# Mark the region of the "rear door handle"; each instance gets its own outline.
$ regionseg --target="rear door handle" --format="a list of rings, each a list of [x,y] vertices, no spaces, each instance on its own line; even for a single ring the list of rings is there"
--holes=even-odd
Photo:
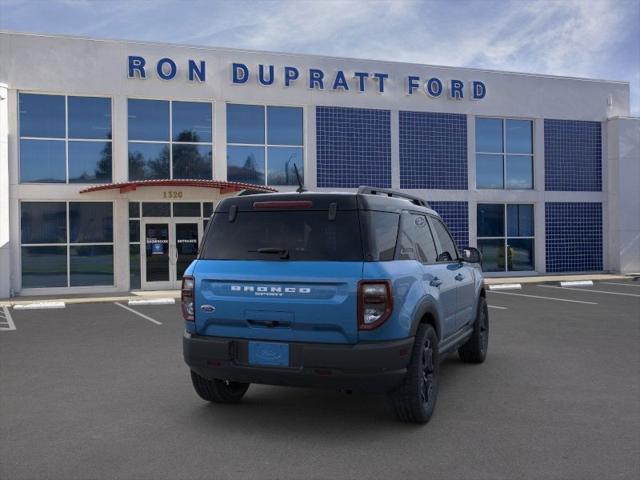
[[[453,278],[458,281],[462,281],[465,277],[460,273],[459,273]]]
[[[442,282],[438,277],[434,277],[430,282],[430,286],[437,287],[439,287],[442,283]]]

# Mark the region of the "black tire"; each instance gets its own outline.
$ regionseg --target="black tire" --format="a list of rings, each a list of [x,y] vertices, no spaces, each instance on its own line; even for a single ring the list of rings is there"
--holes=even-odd
[[[388,394],[390,405],[397,419],[404,422],[424,424],[429,421],[435,408],[438,392],[439,365],[438,346],[438,338],[432,326],[427,324],[421,324],[418,328],[406,377],[398,388]]]
[[[458,348],[458,353],[460,358],[463,362],[479,364],[485,361],[488,349],[489,329],[489,319],[487,303],[485,297],[480,297],[472,334],[465,344]]]
[[[197,394],[203,399],[211,402],[220,403],[238,403],[247,391],[250,385],[249,383],[232,382],[218,379],[209,380],[199,375],[191,370],[191,378],[193,386]]]

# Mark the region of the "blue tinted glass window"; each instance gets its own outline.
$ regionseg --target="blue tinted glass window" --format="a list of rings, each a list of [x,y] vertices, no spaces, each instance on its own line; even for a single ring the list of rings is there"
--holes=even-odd
[[[526,120],[506,120],[506,153],[515,153],[530,154],[533,152],[532,143],[532,121]]]
[[[66,204],[63,202],[21,202],[21,240],[23,244],[54,243],[66,243],[67,236],[66,231]]]
[[[28,140],[22,139],[20,142],[20,182],[25,183],[31,182],[38,183],[65,183],[65,142],[58,140]]]
[[[142,213],[143,217],[171,217],[171,203],[167,202],[146,202],[142,204]]]
[[[146,140],[169,141],[169,101],[134,99],[128,99],[128,136],[129,140]]]
[[[265,159],[263,147],[228,146],[227,151],[227,177],[229,181],[242,182],[257,184],[265,184]]]
[[[113,285],[113,245],[92,245],[90,246],[70,246],[70,286]]]
[[[22,247],[21,252],[22,278],[22,288],[67,287],[67,246],[41,246],[39,247]]]
[[[227,143],[255,144],[265,144],[264,106],[249,105],[227,104]]]
[[[201,204],[193,202],[174,202],[173,205],[173,217],[201,217]]]
[[[499,153],[503,152],[503,128],[501,119],[483,118],[476,118],[476,152],[491,153]]]
[[[476,182],[477,188],[492,189],[501,189],[504,187],[503,174],[503,155],[477,154],[476,159]]]
[[[304,181],[303,150],[301,147],[268,147],[268,184],[273,185],[298,185],[297,177],[295,172],[294,165],[297,166],[298,172],[302,181]]]
[[[132,242],[140,242],[140,221],[138,220],[129,220],[129,241]]]
[[[486,272],[491,272],[504,271],[506,262],[505,259],[505,248],[504,239],[478,239],[478,248],[482,256],[482,270]]]
[[[531,271],[535,269],[534,262],[534,239],[507,239],[507,267],[509,271]]]
[[[506,187],[512,189],[533,189],[533,175],[532,156],[526,155],[507,155],[506,174]]]
[[[20,93],[19,100],[20,137],[28,137],[65,138],[65,96],[51,95],[28,94]]]
[[[112,203],[108,202],[69,202],[69,215],[70,243],[113,242],[113,214]]]
[[[172,144],[173,161],[173,178],[180,179],[212,179],[212,149],[210,145],[184,144]]]
[[[192,102],[172,102],[172,129],[173,141],[186,142],[212,142],[212,107],[210,103]]]
[[[132,218],[139,218],[140,216],[140,206],[139,202],[129,202],[129,217]]]
[[[207,218],[211,216],[213,212],[213,203],[211,202],[204,202],[203,205],[203,217],[207,217]]]
[[[477,237],[504,237],[504,204],[477,204]]]
[[[129,161],[129,180],[159,179],[164,179],[169,178],[169,159],[170,155],[168,143],[141,143],[129,142],[128,163]]]
[[[68,170],[70,183],[110,183],[112,178],[112,146],[111,142],[85,142],[69,141],[68,146]]]
[[[130,273],[130,290],[141,288],[140,261],[140,244],[131,244],[129,249]]]
[[[273,145],[303,145],[303,109],[298,107],[287,107],[269,106],[267,109],[267,124],[268,144]]]
[[[68,135],[69,138],[93,139],[112,139],[111,126],[111,99],[99,97],[77,97],[71,96],[67,98],[68,106],[68,126],[69,130]]]
[[[523,205],[511,204],[507,206],[507,235],[510,236],[519,237],[534,236],[534,228],[533,205],[521,204]]]

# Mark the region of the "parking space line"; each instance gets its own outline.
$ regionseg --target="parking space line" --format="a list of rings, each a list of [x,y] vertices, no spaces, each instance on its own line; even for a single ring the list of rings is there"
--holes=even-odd
[[[502,310],[506,310],[507,308],[507,307],[492,305],[488,305],[489,308],[497,309]]]
[[[640,294],[635,294],[619,292],[613,292],[597,290],[593,289],[575,288],[564,287],[549,285],[538,285],[538,287],[549,288],[554,288],[564,290],[568,290],[586,292],[600,293],[605,294],[625,296],[640,297]]]
[[[2,312],[0,312],[0,317],[3,317],[5,321],[0,323],[0,331],[12,331],[16,330],[15,323],[14,323],[8,308],[5,306],[2,307]]]
[[[599,284],[617,285],[622,286],[633,287],[640,288],[640,284],[621,283],[615,282],[599,282]]]
[[[162,323],[152,318],[122,304],[117,302],[114,302],[114,304],[137,315],[153,323],[158,325],[162,325]]]
[[[573,303],[584,304],[597,305],[596,302],[583,301],[567,299],[552,297],[541,296],[525,294],[518,293],[504,292],[493,291],[489,293],[492,293],[504,295],[509,295],[525,297],[551,300],[556,301],[560,301]],[[557,287],[560,288],[562,287]]]

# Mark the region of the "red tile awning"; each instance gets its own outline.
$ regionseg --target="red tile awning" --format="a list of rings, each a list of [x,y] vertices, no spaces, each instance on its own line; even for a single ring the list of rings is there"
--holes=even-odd
[[[274,188],[246,183],[211,180],[195,179],[175,179],[173,180],[165,179],[163,180],[145,180],[115,183],[96,185],[83,189],[78,193],[88,193],[109,190],[119,189],[120,193],[124,193],[136,190],[143,187],[192,187],[216,189],[220,190],[220,194],[224,194],[248,190],[269,193],[278,191]]]

